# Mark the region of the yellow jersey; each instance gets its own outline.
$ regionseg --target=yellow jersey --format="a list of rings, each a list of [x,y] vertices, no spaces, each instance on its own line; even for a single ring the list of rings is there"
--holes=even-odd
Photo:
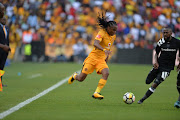
[[[109,50],[110,50],[112,45],[113,45],[114,42],[116,38],[116,35],[111,36],[103,29],[101,29],[98,33],[96,37],[95,36],[95,40],[99,40],[101,42],[99,43],[104,49]],[[95,47],[94,48],[91,52],[88,57],[95,59],[106,59],[106,57],[105,52]]]

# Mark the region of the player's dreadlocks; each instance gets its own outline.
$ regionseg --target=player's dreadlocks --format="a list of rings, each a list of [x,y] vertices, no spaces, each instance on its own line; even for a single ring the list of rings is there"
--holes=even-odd
[[[97,18],[98,24],[101,28],[106,29],[108,27],[113,26],[118,24],[114,21],[107,21],[108,16],[107,18],[103,13],[103,11],[101,15],[100,16],[100,12]]]

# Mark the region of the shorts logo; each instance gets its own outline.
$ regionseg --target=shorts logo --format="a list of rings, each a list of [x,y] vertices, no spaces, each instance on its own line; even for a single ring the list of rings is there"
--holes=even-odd
[[[167,72],[162,72],[162,73],[161,77],[165,80],[169,75],[169,73]]]
[[[84,71],[87,71],[89,69],[85,68]]]
[[[96,38],[101,38],[101,35],[97,35]]]

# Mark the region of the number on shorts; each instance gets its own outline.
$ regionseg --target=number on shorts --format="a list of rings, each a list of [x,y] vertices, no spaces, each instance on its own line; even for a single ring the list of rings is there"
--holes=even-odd
[[[162,73],[161,77],[165,80],[169,75],[169,72],[162,72]]]

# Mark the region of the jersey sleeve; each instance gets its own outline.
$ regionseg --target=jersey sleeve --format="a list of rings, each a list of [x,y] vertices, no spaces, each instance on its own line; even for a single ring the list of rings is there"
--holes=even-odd
[[[95,39],[96,40],[102,41],[103,38],[105,33],[103,30],[100,30],[96,36]]]
[[[165,42],[164,38],[161,38],[157,43],[157,45],[155,49],[157,55],[158,55],[161,49],[161,45],[165,43]]]
[[[157,56],[159,54],[161,49],[160,46],[157,45],[155,49]]]

